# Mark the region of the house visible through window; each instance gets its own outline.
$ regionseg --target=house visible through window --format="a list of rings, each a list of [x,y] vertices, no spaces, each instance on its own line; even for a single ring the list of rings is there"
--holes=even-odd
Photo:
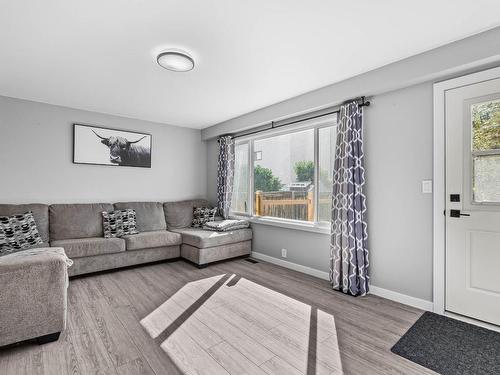
[[[268,134],[262,134],[249,138],[237,139],[235,149],[235,173],[231,212],[235,214],[274,218],[280,220],[294,220],[308,222],[330,222],[330,211],[334,150],[336,138],[336,117],[330,117],[305,126],[289,130],[283,130]]]

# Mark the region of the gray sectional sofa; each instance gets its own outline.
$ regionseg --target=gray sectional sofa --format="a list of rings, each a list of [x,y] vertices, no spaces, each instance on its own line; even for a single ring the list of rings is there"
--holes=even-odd
[[[138,264],[182,257],[201,267],[213,262],[239,256],[249,255],[251,251],[252,230],[248,228],[224,233],[213,232],[191,227],[193,216],[193,207],[208,206],[208,201],[201,199],[174,202],[129,202],[77,204],[26,204],[20,205],[0,204],[0,216],[8,216],[32,211],[44,244],[37,247],[62,247],[74,264],[69,270],[69,275],[72,276]],[[126,208],[135,209],[137,216],[137,228],[140,233],[119,238],[103,238],[102,212]]]
[[[134,202],[75,204],[26,204],[22,205],[0,204],[0,216],[8,216],[32,211],[43,243],[37,248],[62,249],[74,264],[68,269],[63,256],[50,251],[32,258],[9,255],[0,258],[0,280],[3,290],[9,292],[0,294],[0,346],[37,337],[40,343],[57,340],[66,323],[66,292],[68,277],[100,271],[170,259],[183,258],[201,267],[213,262],[235,257],[249,255],[251,251],[252,232],[250,228],[220,233],[191,227],[194,207],[208,206],[207,200],[187,200],[178,202]],[[136,210],[137,229],[141,233],[120,238],[103,238],[102,212],[127,208]]]
[[[22,205],[0,204],[0,217],[32,211],[44,244],[37,247],[62,247],[74,264],[69,270],[69,276],[73,276],[139,264],[177,258],[181,257],[201,267],[213,262],[234,257],[249,255],[251,251],[252,230],[248,228],[224,233],[213,232],[191,227],[193,216],[193,207],[207,206],[208,202],[202,199],[173,202],[129,202],[77,204],[28,204]],[[135,209],[137,216],[137,228],[140,233],[119,238],[103,238],[102,212],[126,208]]]

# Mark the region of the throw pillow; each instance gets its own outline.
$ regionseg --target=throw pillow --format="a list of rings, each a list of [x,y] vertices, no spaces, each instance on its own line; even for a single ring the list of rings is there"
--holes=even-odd
[[[215,217],[217,213],[217,208],[203,207],[194,207],[193,210],[193,216],[192,227],[198,228],[202,228],[204,224],[208,222],[215,221]]]
[[[19,251],[24,250],[43,243],[38,231],[35,220],[31,211],[24,214],[8,216],[0,216],[0,256],[10,254]]]
[[[137,234],[139,233],[136,228],[136,212],[132,209],[124,209],[122,210],[117,210],[110,212],[102,212],[103,220],[103,229],[105,238],[110,238],[121,237],[125,235]]]

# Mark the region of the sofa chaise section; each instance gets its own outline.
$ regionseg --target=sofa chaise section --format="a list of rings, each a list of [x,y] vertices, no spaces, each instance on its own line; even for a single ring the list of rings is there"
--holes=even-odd
[[[213,262],[219,261],[236,257],[250,255],[251,251],[252,230],[248,228],[225,232],[220,232],[210,231],[199,228],[192,228],[191,226],[193,219],[193,208],[196,207],[208,206],[208,201],[201,199],[176,202],[168,202],[164,204],[165,217],[170,231],[182,234],[181,257],[197,265],[201,268]]]
[[[248,228],[225,232],[216,232],[193,228],[171,229],[183,235],[183,243],[181,247],[181,257],[190,261],[201,267],[213,262],[219,261],[236,257],[250,255],[251,249],[252,230]]]
[[[207,248],[227,245],[240,242],[250,241],[252,238],[252,230],[248,228],[224,232],[219,232],[194,228],[179,228],[171,230],[181,234],[183,243],[194,247],[203,248]]]

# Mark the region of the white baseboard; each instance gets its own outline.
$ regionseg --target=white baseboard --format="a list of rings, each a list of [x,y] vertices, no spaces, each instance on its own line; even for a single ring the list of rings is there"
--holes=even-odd
[[[329,273],[295,263],[287,261],[277,258],[264,254],[256,252],[252,252],[251,257],[258,259],[290,269],[320,278],[320,279],[329,280]]]
[[[425,300],[407,295],[389,290],[372,285],[370,285],[370,293],[375,295],[401,303],[407,305],[423,310],[428,311],[433,311],[433,302]]]
[[[372,285],[370,285],[370,293],[375,295],[420,309],[427,311],[433,311],[433,304],[432,302],[403,294],[389,290]],[[252,257],[258,259],[306,274],[326,280],[329,280],[329,273],[295,263],[287,261],[264,254],[257,252],[252,252]]]

